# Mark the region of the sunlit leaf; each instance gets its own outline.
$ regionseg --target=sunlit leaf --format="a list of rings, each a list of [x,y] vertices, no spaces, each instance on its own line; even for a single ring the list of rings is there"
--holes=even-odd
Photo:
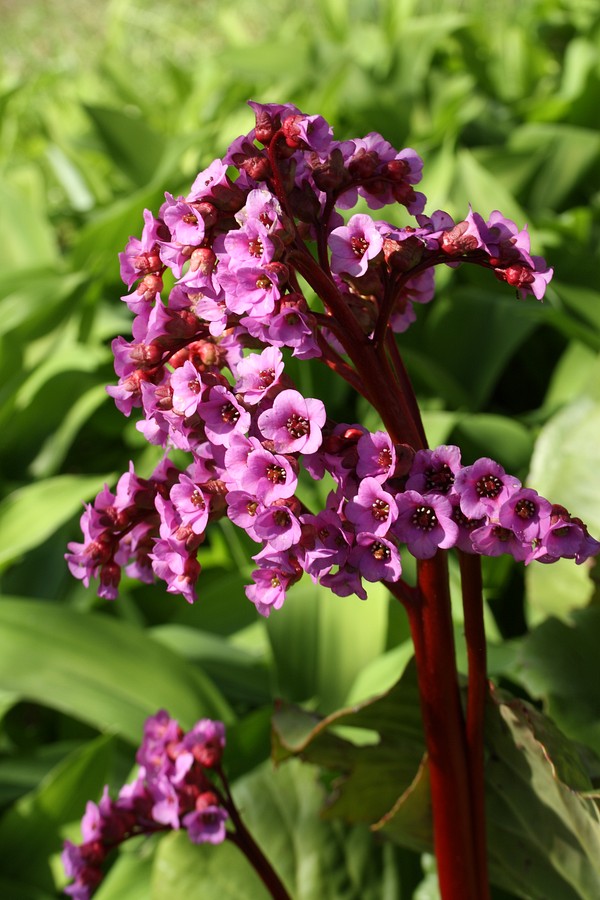
[[[95,495],[106,481],[110,481],[112,477],[60,475],[53,478],[28,485],[13,492],[0,503],[0,567],[9,563],[26,551],[36,546],[56,531],[62,524],[70,519],[82,506],[82,501]]]
[[[94,614],[84,614],[48,603],[7,598],[0,600],[0,687],[14,691],[23,697],[67,713],[103,731],[119,734],[135,744],[140,742],[145,719],[161,708],[165,709],[186,728],[203,716],[231,721],[232,715],[227,704],[209,679],[175,653],[148,637],[143,630],[125,622]]]

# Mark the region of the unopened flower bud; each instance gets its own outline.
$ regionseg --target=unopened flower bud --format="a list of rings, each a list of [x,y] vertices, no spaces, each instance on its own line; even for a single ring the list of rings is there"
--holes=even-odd
[[[190,259],[190,271],[195,272],[199,271],[204,275],[209,276],[214,269],[216,261],[216,256],[212,249],[205,247],[200,247],[193,250]]]
[[[470,225],[466,220],[458,223],[448,231],[443,232],[440,241],[440,246],[443,252],[450,256],[463,254],[471,251],[477,249],[478,243],[476,236],[471,233],[467,233]]]
[[[218,222],[218,212],[215,206],[210,201],[203,200],[192,204],[193,208],[197,211],[202,218],[206,229],[213,227]]]
[[[150,274],[145,276],[136,288],[136,292],[144,300],[150,302],[154,300],[157,294],[161,292],[163,288],[163,280],[160,275]]]
[[[403,272],[407,272],[416,266],[421,260],[423,256],[425,248],[423,243],[419,238],[411,236],[401,241],[390,238],[385,238],[383,242],[383,251],[384,257],[389,267],[393,270]]]
[[[240,168],[244,170],[250,177],[256,181],[264,181],[272,175],[271,165],[267,156],[262,156],[256,155],[246,159],[240,164]]]

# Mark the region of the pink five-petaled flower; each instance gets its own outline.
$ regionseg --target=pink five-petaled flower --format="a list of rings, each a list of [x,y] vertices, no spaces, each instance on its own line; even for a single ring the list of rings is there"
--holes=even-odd
[[[326,413],[324,405],[320,400],[312,398],[304,398],[297,390],[287,389],[277,395],[271,408],[262,412],[258,418],[258,426],[264,437],[274,442],[276,452],[285,453],[301,452],[306,455],[319,449],[322,441],[321,430],[325,423]]]
[[[272,609],[280,609],[285,600],[285,593],[289,580],[277,567],[270,567],[255,570],[252,574],[255,583],[245,587],[246,596],[255,605],[258,613],[268,618]]]
[[[216,385],[210,389],[208,400],[204,403],[199,411],[205,425],[206,436],[214,444],[221,446],[228,446],[232,434],[242,434],[248,430],[251,420],[250,414],[240,405],[230,390],[222,385]]]
[[[236,392],[243,395],[244,402],[248,405],[254,405],[260,402],[272,385],[276,384],[281,377],[284,367],[282,353],[277,347],[267,347],[260,353],[253,353],[239,361],[235,369],[237,377],[235,388]]]
[[[173,391],[172,402],[174,412],[185,417],[190,417],[196,412],[201,402],[203,387],[200,374],[192,362],[188,360],[182,366],[174,371],[171,376],[171,387]]]
[[[362,478],[366,476],[373,477],[379,482],[383,482],[393,475],[396,463],[396,455],[393,443],[387,432],[379,431],[374,433],[367,432],[360,437],[356,446],[358,457],[356,468],[357,475]]]
[[[357,531],[365,531],[377,536],[385,536],[398,515],[398,508],[392,495],[383,490],[382,486],[376,478],[368,477],[361,481],[357,495],[347,503],[344,512],[348,520],[353,523]]]
[[[171,488],[170,499],[180,516],[184,525],[188,525],[194,533],[199,535],[203,533],[208,522],[209,510],[209,505],[201,489],[187,475],[182,474],[178,482]]]
[[[354,567],[368,582],[378,582],[384,580],[394,582],[399,579],[402,571],[400,555],[396,546],[390,541],[384,538],[368,532],[362,532],[357,535],[356,542],[348,558],[348,567],[351,572]],[[356,594],[361,595],[355,588]]]
[[[432,450],[420,450],[415,455],[406,486],[407,490],[415,490],[423,494],[433,493],[446,495],[452,492],[456,476],[461,467],[461,452],[457,446],[449,445],[442,445]]]
[[[494,523],[489,523],[472,531],[471,538],[473,549],[480,554],[493,557],[506,553],[511,554],[517,561],[525,561],[531,554],[531,542],[523,541],[520,536],[511,529]]]
[[[284,456],[272,453],[259,446],[248,455],[245,469],[239,473],[238,478],[239,487],[243,490],[252,494],[262,503],[271,504],[278,500],[287,499],[294,494],[297,484],[297,477],[288,458]]]
[[[392,528],[394,535],[406,544],[410,553],[418,559],[427,559],[433,557],[439,548],[447,549],[455,544],[458,536],[458,526],[452,519],[452,507],[450,501],[442,496],[424,495],[412,490],[397,495],[398,517]]]
[[[183,817],[183,825],[187,830],[190,841],[197,844],[204,843],[220,844],[225,840],[226,834],[225,824],[228,818],[228,814],[218,803],[216,795],[210,790],[199,795],[196,801],[195,809]]]
[[[535,490],[523,488],[513,493],[500,509],[498,515],[499,523],[505,528],[510,529],[518,535],[521,540],[530,542],[539,537],[541,529],[544,524],[549,524],[552,506],[549,501],[539,495]]]
[[[351,217],[347,226],[342,226],[333,230],[329,237],[328,242],[332,252],[331,263],[331,270],[336,273],[345,273],[352,276],[360,276],[366,272],[370,261],[379,254],[383,246],[383,239],[370,216],[363,214],[358,214]]]
[[[499,464],[490,458],[481,458],[472,465],[461,469],[456,475],[454,489],[460,498],[460,507],[462,511],[468,518],[475,519],[483,516],[495,514],[503,504],[513,493],[521,488],[521,482],[515,477],[507,474]]]

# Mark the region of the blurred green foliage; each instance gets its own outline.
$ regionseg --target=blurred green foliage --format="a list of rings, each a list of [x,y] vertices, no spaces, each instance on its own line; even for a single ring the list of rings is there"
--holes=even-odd
[[[152,469],[157,455],[107,399],[103,386],[114,380],[109,341],[130,330],[116,254],[141,227],[143,207],[158,208],[165,192],[184,193],[196,174],[253,123],[246,99],[291,103],[330,120],[339,139],[379,130],[394,146],[413,146],[425,158],[423,189],[435,207],[463,216],[470,204],[485,216],[495,208],[531,228],[533,248],[556,268],[545,304],[518,301],[486,272],[459,270],[438,273],[438,296],[400,343],[422,404],[430,442],[459,442],[467,461],[488,454],[587,521],[593,534],[600,533],[600,293],[598,287],[600,219],[600,11],[594,0],[306,0],[245,0],[229,6],[213,0],[4,3],[0,93],[0,588],[0,789],[1,894],[16,900],[53,897],[64,881],[56,856],[65,834],[75,839],[86,800],[127,776],[142,717],[164,704],[187,725],[203,715],[221,715],[229,723],[229,767],[247,801],[261,788],[274,695],[327,712],[392,685],[410,655],[406,621],[377,585],[366,603],[341,599],[303,582],[270,620],[260,622],[242,592],[249,570],[248,545],[233,529],[215,532],[202,553],[201,600],[193,608],[155,588],[126,582],[116,604],[102,603],[68,576],[63,558],[66,541],[78,539],[77,509],[133,460],[142,475]],[[566,734],[598,751],[599,687],[572,674],[594,671],[598,616],[580,608],[599,602],[589,571],[568,563],[522,571],[505,558],[484,561],[491,663],[495,679],[546,707]],[[298,898],[325,897],[323,884],[337,884],[335,897],[412,897],[424,875],[413,851],[376,847],[368,833],[329,823],[301,833],[305,853],[322,853],[314,883],[293,882]],[[97,897],[118,898],[178,896],[173,885],[180,866],[202,867],[179,839],[124,852]],[[342,420],[366,413],[315,362],[293,371]],[[305,792],[312,815],[319,803],[295,769],[280,777],[283,796]],[[363,862],[356,868],[338,849],[346,840]],[[226,860],[233,894],[245,876]],[[187,882],[186,897],[203,896],[200,881]],[[547,666],[562,646],[560,674]],[[417,896],[434,897],[427,879]],[[276,838],[263,823],[265,847]]]

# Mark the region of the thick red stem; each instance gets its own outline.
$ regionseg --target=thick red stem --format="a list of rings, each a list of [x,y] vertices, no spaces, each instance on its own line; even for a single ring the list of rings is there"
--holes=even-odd
[[[481,560],[479,556],[459,551],[464,617],[464,625],[468,664],[468,691],[466,732],[473,819],[475,827],[476,852],[480,895],[481,900],[489,900],[489,889],[485,825],[484,737],[485,708],[488,691],[485,629],[483,615]]]
[[[406,605],[415,648],[422,711],[428,756],[433,814],[434,843],[441,897],[445,900],[482,900],[478,882],[475,838],[464,723],[457,678],[446,552],[440,551],[431,559],[418,561],[418,585],[421,603]]]

